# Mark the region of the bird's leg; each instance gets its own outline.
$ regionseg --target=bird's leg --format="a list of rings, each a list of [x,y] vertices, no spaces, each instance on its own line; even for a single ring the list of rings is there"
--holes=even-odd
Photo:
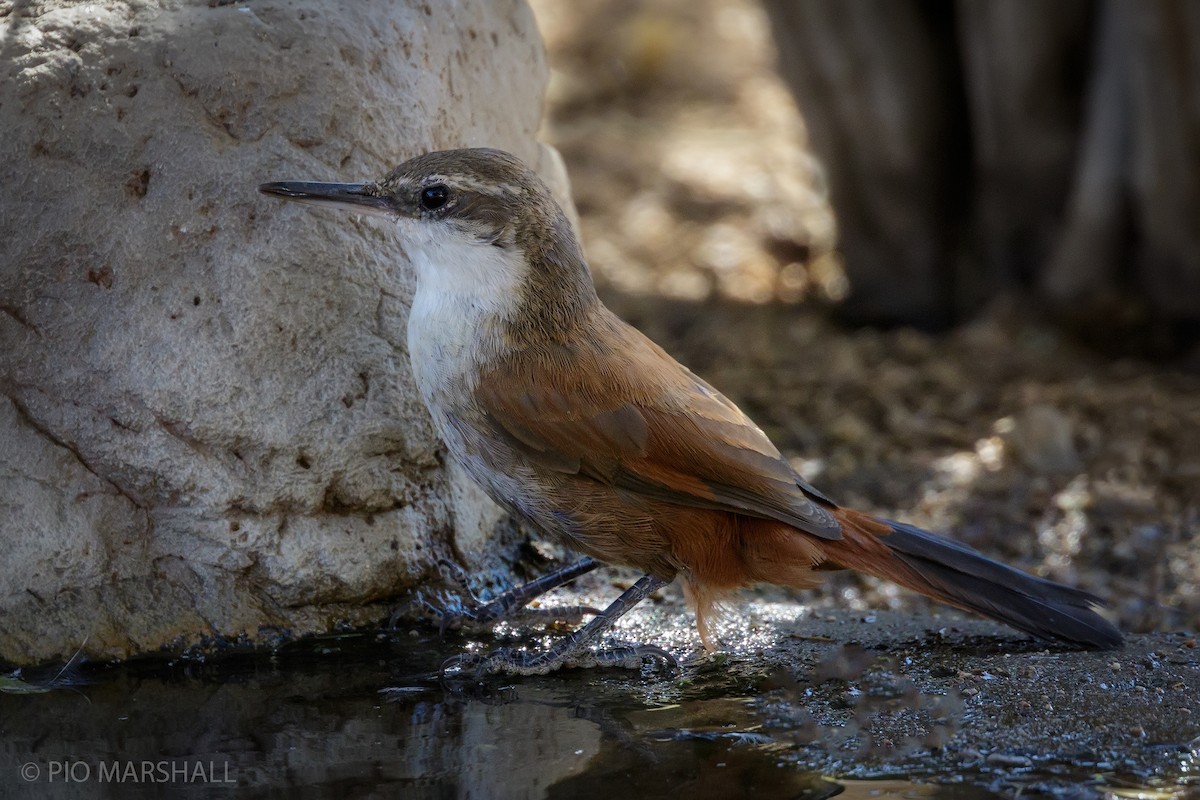
[[[462,672],[473,667],[476,678],[493,673],[530,674],[545,674],[564,666],[615,666],[638,669],[644,660],[657,660],[670,669],[678,669],[678,662],[669,652],[652,645],[636,645],[597,650],[585,649],[587,644],[613,625],[618,619],[649,594],[666,585],[668,581],[647,574],[623,593],[606,609],[585,625],[545,651],[526,651],[503,648],[484,656],[465,654],[448,659],[442,666],[443,677],[450,671]]]
[[[426,605],[440,617],[440,630],[458,629],[465,623],[488,625],[516,615],[527,617],[545,617],[574,621],[587,614],[598,614],[599,610],[589,606],[572,606],[541,609],[525,609],[529,603],[545,593],[597,568],[599,563],[586,557],[576,563],[509,590],[487,603],[479,600],[470,587],[467,574],[461,567],[446,560],[438,562],[444,573],[461,588],[464,598],[435,605],[427,601]]]

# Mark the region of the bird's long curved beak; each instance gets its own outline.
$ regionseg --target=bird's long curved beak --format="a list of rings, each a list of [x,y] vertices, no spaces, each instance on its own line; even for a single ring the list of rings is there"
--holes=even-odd
[[[369,213],[394,217],[398,213],[391,197],[381,193],[375,183],[355,184],[283,181],[261,184],[258,189],[262,193],[300,202],[329,206],[335,206],[362,213]]]

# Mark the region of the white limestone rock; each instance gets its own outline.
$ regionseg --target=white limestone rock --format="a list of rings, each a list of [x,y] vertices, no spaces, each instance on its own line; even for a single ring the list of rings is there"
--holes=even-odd
[[[284,204],[256,192],[268,180],[367,180],[420,152],[458,146],[497,146],[523,156],[566,194],[561,162],[535,140],[547,71],[535,20],[521,0],[383,4],[302,0],[245,4],[58,2],[19,5],[0,21],[0,506],[0,661],[25,663],[65,656],[81,646],[94,656],[123,657],[212,635],[257,637],[262,625],[297,633],[375,619],[441,556],[465,554],[477,564],[495,556],[487,538],[501,516],[477,488],[444,469],[441,450],[409,374],[403,332],[413,279],[387,222]]]

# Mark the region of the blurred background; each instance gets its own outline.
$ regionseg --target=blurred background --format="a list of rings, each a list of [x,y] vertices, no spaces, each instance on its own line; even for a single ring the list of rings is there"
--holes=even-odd
[[[840,502],[945,532],[1025,569],[1108,596],[1120,624],[1129,630],[1193,628],[1200,622],[1200,345],[1200,5],[1181,2],[943,0],[939,2],[805,0],[583,0],[569,4],[532,0],[553,68],[542,137],[562,151],[570,173],[588,255],[605,302],[742,405],[808,478]],[[833,589],[805,599],[860,608],[917,606],[926,602],[865,578],[837,576]]]

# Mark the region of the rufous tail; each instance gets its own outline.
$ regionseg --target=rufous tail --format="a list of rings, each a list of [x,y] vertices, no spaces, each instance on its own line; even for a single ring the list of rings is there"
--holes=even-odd
[[[1119,630],[1092,609],[1105,603],[1094,595],[1021,572],[991,559],[966,546],[910,525],[878,519],[845,508],[833,511],[843,527],[843,539],[820,542],[831,567],[849,568],[894,582],[949,605],[980,614],[1044,639],[1057,640],[1098,649],[1111,649],[1123,644]]]

